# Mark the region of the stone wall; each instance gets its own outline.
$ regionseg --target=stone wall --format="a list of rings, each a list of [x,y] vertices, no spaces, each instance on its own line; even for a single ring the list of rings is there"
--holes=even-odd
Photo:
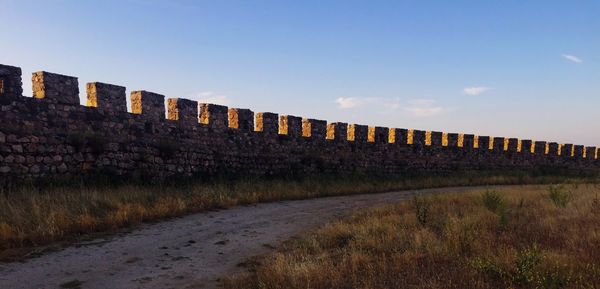
[[[87,84],[88,106],[79,105],[78,78],[46,72],[35,72],[32,77],[33,97],[23,97],[22,92],[21,69],[0,64],[0,112],[0,174],[2,178],[36,179],[102,173],[126,176],[143,174],[159,178],[176,175],[193,176],[212,174],[280,175],[320,173],[362,173],[395,174],[410,172],[447,172],[461,170],[527,170],[541,168],[552,168],[594,172],[599,169],[598,148],[507,138],[378,127],[310,119],[267,112],[255,113],[247,109],[232,108],[177,98],[168,99],[166,112],[163,95],[145,91],[131,92],[132,113],[126,112],[125,87],[96,82]]]

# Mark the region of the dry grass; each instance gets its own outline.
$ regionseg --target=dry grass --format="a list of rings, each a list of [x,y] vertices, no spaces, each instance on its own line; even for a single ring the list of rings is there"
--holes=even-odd
[[[359,193],[372,193],[404,189],[487,184],[549,183],[567,179],[563,177],[533,177],[521,174],[503,175],[484,175],[480,173],[466,173],[459,175],[448,176],[389,178],[357,176],[335,177],[314,177],[301,180],[279,180],[239,179],[235,181],[224,180],[209,182],[189,182],[182,184],[133,185],[129,184],[113,185],[106,184],[57,186],[47,187],[43,189],[27,186],[0,191],[0,261],[17,259],[28,253],[37,246],[80,237],[92,232],[110,232],[120,228],[133,226],[142,222],[157,220],[213,209],[225,208],[243,204]],[[583,180],[568,179],[579,183]]]
[[[494,191],[421,197],[412,201],[370,209],[356,214],[351,219],[334,222],[300,239],[291,241],[272,256],[267,257],[251,272],[226,278],[225,288],[370,288],[600,288],[600,187],[596,185],[565,185],[548,188],[529,189],[509,188]]]

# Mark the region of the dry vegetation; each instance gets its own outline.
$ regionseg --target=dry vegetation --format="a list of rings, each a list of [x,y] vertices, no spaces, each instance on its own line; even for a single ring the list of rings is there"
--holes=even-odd
[[[499,190],[464,194],[418,197],[412,201],[370,209],[356,214],[351,219],[334,222],[300,239],[290,241],[276,253],[261,260],[262,265],[258,265],[247,273],[227,278],[225,288],[435,288],[600,288],[600,185],[562,185],[536,189],[504,188]]]

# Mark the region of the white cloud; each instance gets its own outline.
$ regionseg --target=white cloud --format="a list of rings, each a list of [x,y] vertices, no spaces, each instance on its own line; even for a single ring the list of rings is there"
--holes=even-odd
[[[575,63],[580,63],[584,62],[578,57],[573,55],[566,54],[563,54],[562,57],[565,58],[565,59]]]
[[[407,105],[404,109],[410,116],[417,117],[430,117],[438,115],[446,111],[448,109],[441,106],[437,105],[435,100],[427,99],[416,99],[408,101]]]
[[[386,98],[364,97],[339,97],[335,101],[340,109],[352,109],[360,107],[368,107],[372,109],[372,111],[379,113],[386,113],[403,112],[411,117],[429,117],[434,116],[449,110],[449,109],[436,104],[435,100],[427,99],[414,99],[406,101],[401,101],[400,98]]]
[[[475,87],[468,87],[463,89],[463,92],[468,95],[472,95],[475,96],[483,93],[489,90],[491,88],[483,86],[482,86],[479,86]]]
[[[337,103],[339,108],[344,109],[354,108],[360,106],[364,103],[364,99],[355,97],[340,97],[336,99],[336,103]]]
[[[197,96],[198,102],[202,103],[206,103],[223,105],[227,105],[231,103],[231,101],[226,95],[220,94],[210,91],[205,91],[207,92],[202,92],[197,94]]]

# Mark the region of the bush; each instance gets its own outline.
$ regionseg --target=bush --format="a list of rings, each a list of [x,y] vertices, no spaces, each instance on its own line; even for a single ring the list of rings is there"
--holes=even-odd
[[[499,192],[491,190],[489,190],[482,194],[482,200],[485,207],[490,211],[498,214],[502,213],[502,212],[505,207],[505,202],[504,198]]]
[[[548,195],[551,200],[557,207],[564,208],[574,199],[574,194],[563,185],[558,185],[560,186],[552,186],[548,187],[548,191],[549,193]]]
[[[415,196],[413,200],[413,205],[415,209],[416,218],[421,225],[425,225],[428,221],[429,210],[431,205],[429,200],[425,198]]]

